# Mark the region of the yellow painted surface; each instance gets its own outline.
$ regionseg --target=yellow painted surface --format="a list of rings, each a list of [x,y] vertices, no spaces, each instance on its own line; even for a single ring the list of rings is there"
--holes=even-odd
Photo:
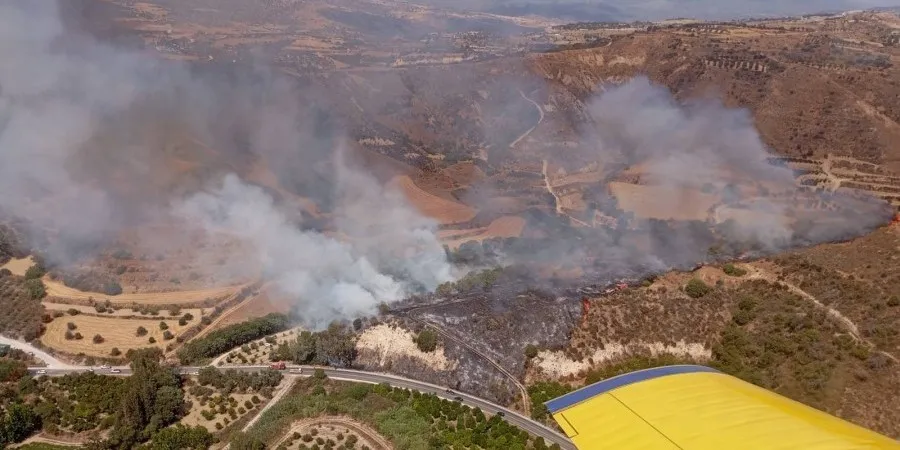
[[[580,450],[622,449],[682,450],[806,450],[857,449],[900,450],[899,442],[733,377],[719,373],[700,372],[669,375],[629,384],[598,395],[557,412],[554,417]]]

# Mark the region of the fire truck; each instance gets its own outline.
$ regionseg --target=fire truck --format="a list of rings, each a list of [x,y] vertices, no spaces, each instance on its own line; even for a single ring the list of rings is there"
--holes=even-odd
[[[271,369],[278,370],[285,370],[286,368],[286,363],[283,361],[279,361],[277,362],[273,362],[270,366]]]

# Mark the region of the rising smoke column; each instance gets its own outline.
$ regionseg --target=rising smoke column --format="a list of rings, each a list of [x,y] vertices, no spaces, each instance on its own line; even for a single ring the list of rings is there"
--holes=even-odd
[[[750,111],[743,108],[728,108],[718,100],[700,99],[679,103],[666,87],[652,84],[648,78],[641,76],[621,85],[612,87],[589,101],[587,107],[597,127],[584,137],[596,142],[598,161],[623,161],[628,165],[639,164],[642,183],[659,186],[654,195],[664,196],[665,202],[687,208],[695,208],[688,193],[711,190],[720,196],[722,204],[741,210],[740,221],[729,221],[728,235],[720,237],[754,245],[761,250],[772,252],[795,246],[855,237],[866,233],[888,221],[892,211],[887,203],[871,196],[856,196],[843,193],[805,193],[797,198],[789,193],[799,193],[792,171],[788,168],[769,164],[767,158],[774,156],[763,142],[754,125]],[[675,233],[660,238],[656,256],[662,260],[678,260],[677,255],[667,254],[665,249],[685,248],[704,241],[695,237],[704,234],[698,227],[697,233]],[[810,199],[833,205],[835,211],[801,212],[797,200]],[[711,225],[724,221],[714,217]],[[771,196],[772,192],[784,195]]]
[[[157,62],[153,58],[104,45],[82,35],[75,41],[62,26],[56,2],[46,0],[0,2],[0,58],[11,63],[0,66],[0,211],[29,220],[38,228],[61,230],[60,245],[45,249],[48,259],[62,264],[78,258],[70,249],[111,237],[130,223],[174,217],[211,232],[224,232],[246,242],[250,253],[230,255],[227,266],[262,267],[277,289],[296,300],[298,316],[310,327],[324,327],[332,320],[373,313],[379,303],[395,301],[418,289],[431,289],[453,278],[435,234],[436,226],[407,205],[403,196],[385,189],[365,173],[337,160],[324,193],[335,192],[336,236],[301,230],[267,193],[232,174],[195,186],[177,186],[170,191],[161,191],[155,182],[169,175],[161,143],[166,141],[143,132],[144,121],[159,122],[163,134],[173,126],[179,133],[227,148],[232,161],[267,161],[286,184],[308,185],[309,168],[329,153],[328,140],[314,134],[292,85],[260,69],[250,77],[218,77],[194,73],[185,65]],[[121,196],[107,180],[120,169],[126,176],[131,197]],[[144,247],[151,248],[166,237],[144,235]],[[97,168],[85,163],[84,154],[94,155]],[[176,198],[159,198],[161,192],[178,193]],[[97,142],[114,142],[107,147],[97,147]]]

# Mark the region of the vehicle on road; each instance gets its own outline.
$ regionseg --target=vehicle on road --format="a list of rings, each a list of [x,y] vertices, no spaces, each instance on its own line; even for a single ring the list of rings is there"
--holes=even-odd
[[[291,373],[302,373],[302,368],[293,368],[288,371]]]
[[[112,373],[121,373],[121,370],[116,368],[114,368],[109,371]]]
[[[454,401],[461,402],[463,401],[463,398],[459,396],[455,396],[454,399]]]
[[[446,388],[445,393],[449,394],[453,394],[453,391],[451,389],[447,389]]]
[[[285,370],[287,364],[283,361],[279,361],[277,362],[273,362],[270,366],[271,369],[278,370]]]
[[[104,369],[104,370],[112,368],[108,365],[104,365],[106,364],[100,366],[100,369]]]
[[[499,411],[495,414],[498,416],[502,418],[503,417],[505,417],[505,412],[503,411]]]
[[[45,369],[41,369],[37,371],[37,374],[41,375],[46,374],[47,374],[47,371]]]

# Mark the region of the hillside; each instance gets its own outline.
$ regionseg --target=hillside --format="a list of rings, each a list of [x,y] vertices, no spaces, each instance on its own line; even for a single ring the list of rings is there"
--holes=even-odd
[[[64,358],[121,362],[129,350],[150,345],[171,359],[185,346],[203,345],[205,358],[246,336],[253,316],[282,311],[309,331],[265,354],[292,360],[388,371],[470,392],[541,417],[539,383],[563,390],[635,367],[686,361],[705,363],[895,437],[897,430],[900,277],[891,267],[900,248],[895,217],[900,201],[899,15],[885,11],[748,22],[585,23],[557,25],[552,21],[380,0],[301,1],[281,0],[72,0],[57,8],[0,6],[0,48],[0,58],[18,63],[0,70],[0,264],[14,259],[18,273],[1,274],[0,301],[21,310],[0,324],[9,333],[40,341]],[[364,424],[390,436],[381,420]],[[435,429],[434,442],[451,438]]]

